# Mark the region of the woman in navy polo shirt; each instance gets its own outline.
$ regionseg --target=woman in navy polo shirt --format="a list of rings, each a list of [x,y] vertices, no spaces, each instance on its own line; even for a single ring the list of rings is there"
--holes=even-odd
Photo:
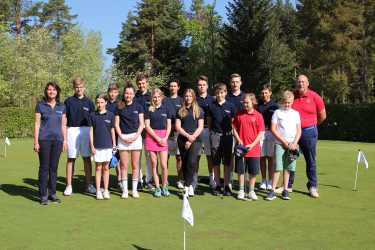
[[[43,205],[48,205],[48,199],[59,204],[61,202],[56,195],[56,188],[57,170],[61,152],[66,149],[66,109],[64,104],[60,102],[60,88],[55,82],[50,82],[45,86],[44,93],[44,98],[36,105],[35,112],[34,144],[34,151],[38,153],[40,165],[39,166],[39,188],[41,203]]]
[[[139,172],[139,165],[140,155],[142,148],[142,138],[141,134],[144,127],[144,108],[134,100],[135,93],[135,89],[131,84],[127,84],[124,89],[122,101],[119,102],[116,110],[115,119],[115,129],[118,136],[118,148],[120,152],[120,162],[122,186],[123,186],[122,198],[128,198],[128,182],[127,178],[128,170],[128,161],[131,155],[132,173],[132,194],[133,198],[139,198],[139,195],[137,191],[137,187]]]
[[[169,110],[168,104],[162,102],[164,97],[163,93],[160,89],[156,88],[152,90],[151,100],[151,105],[145,113],[145,127],[147,131],[145,141],[145,148],[150,154],[151,163],[153,172],[153,176],[156,188],[154,194],[155,197],[161,197],[161,195],[168,196],[170,194],[167,187],[168,183],[168,139],[171,129],[171,116]],[[157,167],[158,165],[158,153],[160,157],[160,163],[162,170],[162,189],[160,189],[158,171]]]
[[[182,160],[182,169],[184,178],[185,186],[185,192],[187,192],[189,196],[194,196],[194,189],[192,185],[193,177],[196,170],[199,151],[201,146],[201,143],[199,137],[203,130],[204,124],[204,112],[199,106],[196,100],[196,96],[194,90],[190,89],[186,89],[184,95],[184,101],[182,106],[178,112],[176,119],[176,130],[179,134],[177,141],[181,156]]]

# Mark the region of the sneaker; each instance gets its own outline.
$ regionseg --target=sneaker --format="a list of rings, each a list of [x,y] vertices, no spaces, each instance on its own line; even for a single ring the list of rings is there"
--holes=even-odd
[[[259,199],[258,198],[255,192],[254,191],[250,191],[248,194],[248,196],[251,200],[255,201]]]
[[[217,196],[221,194],[221,187],[219,186],[215,186],[217,187],[212,189],[212,194],[215,196]]]
[[[267,183],[264,179],[259,187],[261,190],[266,190],[267,188]]]
[[[171,194],[170,193],[167,187],[166,186],[162,188],[162,194],[167,197]]]
[[[270,191],[265,199],[268,201],[271,201],[277,198],[275,192],[274,191]]]
[[[272,190],[272,181],[271,180],[267,180],[266,183],[266,189],[268,190]]]
[[[161,197],[162,193],[161,195],[161,189],[158,187],[157,187],[154,192],[154,197],[158,198]]]
[[[96,189],[92,184],[88,184],[86,189],[86,193],[87,192],[91,194],[95,194],[96,193]]]
[[[108,190],[105,190],[103,193],[104,200],[105,199],[110,199],[110,194]]]
[[[177,188],[180,189],[184,189],[184,185],[183,185],[182,181],[177,181]]]
[[[282,193],[282,199],[285,200],[290,200],[289,193],[287,190],[284,190]]]
[[[49,199],[52,203],[61,203],[61,200],[56,196],[50,196]]]
[[[48,205],[48,199],[42,199],[40,202],[41,205]]]
[[[64,192],[65,197],[66,196],[68,196],[72,195],[72,187],[73,186],[70,185],[66,186],[66,188]]]
[[[121,198],[126,199],[129,197],[128,190],[124,190],[122,193],[122,194]]]
[[[223,195],[226,196],[231,196],[232,194],[232,192],[229,186],[225,186],[224,189]]]
[[[96,199],[99,200],[103,200],[104,198],[103,197],[103,193],[100,191],[99,190],[96,194]]]
[[[137,190],[133,190],[135,191],[132,191],[132,197],[137,199],[138,198],[140,197],[139,192]]]
[[[283,194],[281,193],[285,190],[284,189],[283,187],[278,187],[280,188],[276,188],[275,193],[278,194]],[[291,192],[292,194],[293,190],[292,188],[288,188],[287,190],[290,194]]]
[[[191,184],[188,188],[188,195],[190,196],[194,196],[194,189],[192,185]]]
[[[319,194],[316,188],[317,187],[310,187],[309,192],[311,197],[315,198],[319,198]]]
[[[239,190],[238,194],[237,195],[237,199],[241,200],[245,200],[245,194],[244,190]]]
[[[145,188],[148,190],[155,190],[155,188],[152,184],[151,182],[147,182],[145,185]]]

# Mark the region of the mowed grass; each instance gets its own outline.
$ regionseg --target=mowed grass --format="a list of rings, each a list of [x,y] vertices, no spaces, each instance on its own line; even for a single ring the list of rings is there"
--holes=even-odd
[[[329,141],[319,141],[318,150],[319,187],[321,198],[313,199],[307,195],[305,169],[303,157],[298,160],[295,190],[291,195],[292,200],[286,201],[279,199],[269,202],[262,200],[266,193],[258,192],[259,200],[255,202],[239,201],[232,197],[213,197],[205,185],[200,186],[201,194],[189,199],[195,218],[195,227],[187,226],[187,249],[375,249],[375,198],[374,193],[375,181],[375,144]],[[0,249],[183,249],[183,221],[181,217],[182,202],[178,191],[173,187],[171,197],[155,199],[149,192],[141,193],[141,198],[137,200],[131,198],[122,200],[116,187],[112,187],[111,201],[97,201],[94,197],[84,193],[82,160],[78,160],[75,183],[76,191],[71,197],[65,197],[61,194],[65,187],[65,153],[61,159],[59,169],[58,194],[63,204],[43,206],[39,206],[37,183],[38,161],[37,156],[32,150],[32,139],[13,140],[6,159],[0,157],[0,185]],[[356,153],[359,148],[365,152],[370,165],[368,170],[360,167],[358,183],[358,191],[352,191],[354,180]],[[206,160],[201,159],[200,175],[206,175]],[[170,175],[175,176],[174,159],[170,165]],[[115,183],[115,172],[111,169],[111,182]]]

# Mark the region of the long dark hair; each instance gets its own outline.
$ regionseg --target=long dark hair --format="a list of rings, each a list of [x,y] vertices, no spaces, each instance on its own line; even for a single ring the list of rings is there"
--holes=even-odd
[[[56,82],[48,82],[45,87],[44,90],[44,95],[43,99],[46,101],[48,101],[48,97],[47,92],[48,88],[51,86],[57,91],[56,100],[56,102],[60,102],[60,94],[61,90],[59,86]]]
[[[132,84],[132,83],[128,81],[125,86],[123,90],[121,101],[120,100],[117,104],[118,109],[123,109],[126,105],[124,97],[124,94],[127,88],[128,90],[129,88],[133,90],[134,94],[135,92],[135,88]]]

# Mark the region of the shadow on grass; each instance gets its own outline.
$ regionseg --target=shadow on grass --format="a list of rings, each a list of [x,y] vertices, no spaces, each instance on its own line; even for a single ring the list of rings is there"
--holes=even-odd
[[[326,184],[319,183],[321,184],[319,184],[320,186],[333,187],[331,188],[341,189],[341,187],[336,185]]]
[[[39,202],[39,192],[37,189],[31,188],[27,186],[10,184],[2,184],[1,186],[1,190],[11,196],[21,196],[32,201]]]
[[[133,247],[138,250],[152,250],[148,248],[144,248],[138,245],[134,244],[132,244]]]

